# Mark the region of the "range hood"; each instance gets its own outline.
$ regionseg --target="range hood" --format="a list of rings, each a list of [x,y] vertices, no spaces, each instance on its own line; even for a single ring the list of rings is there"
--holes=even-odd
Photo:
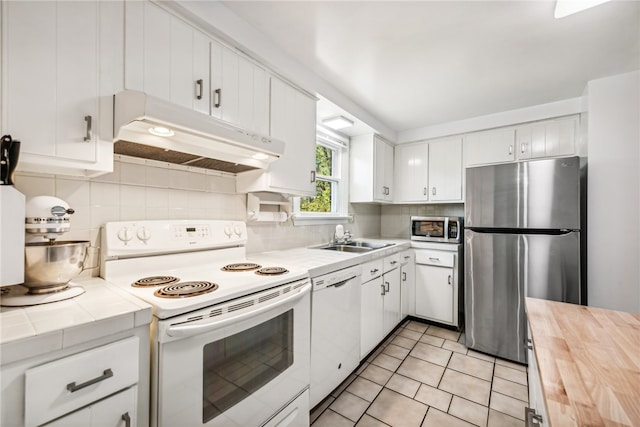
[[[264,169],[273,161],[278,159],[284,152],[284,142],[265,136],[251,133],[204,114],[137,91],[125,90],[114,95],[114,152],[118,154],[235,173],[256,169]]]

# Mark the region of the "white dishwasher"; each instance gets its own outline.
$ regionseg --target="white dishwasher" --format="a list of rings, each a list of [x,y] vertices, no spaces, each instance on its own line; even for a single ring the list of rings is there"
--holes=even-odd
[[[354,266],[316,277],[311,279],[313,287],[312,295],[311,328],[311,358],[310,403],[311,409],[319,403],[357,368],[360,360],[360,304],[361,266]]]

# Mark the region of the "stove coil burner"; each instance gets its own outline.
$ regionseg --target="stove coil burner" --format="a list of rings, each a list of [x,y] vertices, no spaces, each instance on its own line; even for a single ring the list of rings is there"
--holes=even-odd
[[[239,272],[249,271],[254,270],[261,268],[262,267],[258,264],[252,263],[236,263],[232,264],[229,264],[221,268],[222,271]]]
[[[182,282],[163,287],[154,292],[154,295],[163,298],[182,298],[196,296],[215,291],[219,287],[215,283],[203,281],[189,281],[185,282]]]
[[[153,276],[151,277],[146,277],[138,280],[131,285],[133,287],[146,287],[165,286],[173,284],[179,282],[179,278],[172,276]]]
[[[289,272],[288,270],[282,267],[263,267],[265,268],[261,268],[255,272],[256,274],[264,276],[275,276],[285,274]]]

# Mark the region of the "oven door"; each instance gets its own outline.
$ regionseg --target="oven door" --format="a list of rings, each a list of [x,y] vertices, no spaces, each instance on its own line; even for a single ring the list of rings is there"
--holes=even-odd
[[[155,365],[152,371],[155,394],[152,405],[152,424],[161,427],[188,426],[260,426],[276,414],[309,386],[310,334],[310,284],[305,280],[258,293],[201,310],[158,322]]]

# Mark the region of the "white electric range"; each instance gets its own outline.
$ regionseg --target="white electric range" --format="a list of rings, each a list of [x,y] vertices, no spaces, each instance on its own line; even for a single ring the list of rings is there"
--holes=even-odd
[[[151,379],[152,387],[151,422],[153,426],[252,426],[275,425],[286,419],[286,425],[309,425],[309,413],[310,283],[307,271],[291,265],[261,263],[259,259],[247,259],[245,247],[247,239],[246,223],[237,221],[201,220],[114,222],[105,224],[102,236],[102,278],[153,306]]]

